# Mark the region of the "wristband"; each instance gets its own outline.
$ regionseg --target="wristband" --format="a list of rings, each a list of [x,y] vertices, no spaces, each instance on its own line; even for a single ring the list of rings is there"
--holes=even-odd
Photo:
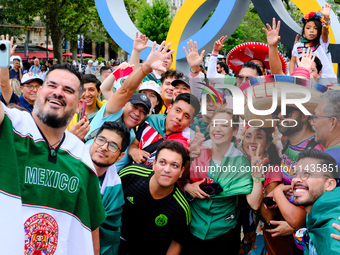
[[[196,71],[197,72],[192,71],[191,67],[190,70],[190,72],[195,74],[200,72],[200,70]]]
[[[256,182],[261,182],[265,181],[266,178],[265,177],[261,178],[254,178],[253,176],[253,180]]]
[[[152,73],[152,68],[150,72],[145,72],[143,69],[143,65],[142,63],[141,68],[142,72],[146,75],[148,75],[151,71]]]
[[[211,56],[218,57],[218,54],[212,53]]]
[[[330,18],[328,21],[324,21],[326,20],[322,21],[322,26],[326,28],[328,28],[331,23]]]
[[[307,69],[303,67],[299,67],[295,69],[291,75],[292,76],[306,78],[308,78],[309,80],[310,76],[309,70],[307,70]]]

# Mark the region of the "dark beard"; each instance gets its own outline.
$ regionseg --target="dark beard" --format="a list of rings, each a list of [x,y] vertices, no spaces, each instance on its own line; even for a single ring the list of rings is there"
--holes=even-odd
[[[295,127],[285,127],[281,125],[278,124],[279,122],[277,124],[278,129],[281,134],[285,136],[289,136],[298,132],[302,130],[303,129],[302,114],[301,112],[299,116],[296,120],[297,124]]]
[[[43,106],[42,107],[41,99],[37,98],[34,105],[33,113],[46,125],[50,127],[55,128],[67,127],[72,118],[73,118],[74,114],[69,112],[65,112],[64,116],[60,117],[56,115],[52,115],[48,113],[41,110]],[[57,98],[56,96],[52,96],[53,98]]]
[[[93,160],[92,161],[96,166],[104,168],[105,167],[109,167],[115,163],[111,164],[104,164],[97,162]]]
[[[40,111],[39,110],[36,114],[37,117],[46,125],[53,128],[59,128],[67,126],[70,120],[73,116],[71,116],[71,118],[68,116],[59,117],[54,115],[50,115],[47,113],[43,113]]]
[[[313,205],[316,201],[325,191],[321,186],[320,188],[314,191],[310,192],[308,191],[310,196],[308,200],[304,201],[295,201],[294,199],[294,205],[299,206],[304,206],[304,207],[308,206]]]

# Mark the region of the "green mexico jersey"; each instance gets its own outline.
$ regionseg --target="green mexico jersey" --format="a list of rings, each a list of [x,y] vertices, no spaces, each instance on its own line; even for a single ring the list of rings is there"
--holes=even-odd
[[[21,200],[20,211],[12,211],[21,221],[22,232],[16,235],[23,234],[25,254],[93,254],[92,235],[92,230],[97,229],[106,216],[101,200],[98,180],[88,150],[80,140],[67,131],[56,154],[51,153],[48,145],[36,125],[32,117],[28,113],[5,107],[5,116],[2,126],[0,141],[0,151],[2,166],[1,175],[6,177],[11,176],[18,176],[18,178],[12,178],[6,182],[1,181],[0,190],[16,197],[12,199]],[[4,158],[9,147],[14,152]],[[1,207],[5,207],[12,203],[8,202]],[[5,226],[0,232],[7,231]],[[13,243],[9,242],[8,246],[13,247]]]

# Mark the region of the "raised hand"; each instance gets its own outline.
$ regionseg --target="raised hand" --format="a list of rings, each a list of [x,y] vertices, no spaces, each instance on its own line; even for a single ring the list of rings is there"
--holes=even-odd
[[[329,19],[330,14],[332,7],[330,5],[326,4],[324,5],[326,6],[322,6],[322,10],[320,9],[319,11],[325,18],[327,22]]]
[[[300,40],[302,39],[302,36],[299,34],[297,34],[295,38],[294,45]]]
[[[129,67],[134,67],[134,65],[132,65],[126,62],[122,62],[118,67],[116,70],[120,69],[124,70],[128,68]]]
[[[17,45],[14,45],[13,47],[13,42],[14,38],[12,37],[11,36],[10,43],[10,56],[12,56],[15,52],[15,48],[16,50]],[[6,39],[3,34],[2,36],[1,34],[1,40],[9,40],[9,36],[10,35],[6,34]]]
[[[138,32],[136,32],[136,36],[133,44],[133,49],[139,52],[140,52],[149,47],[149,45],[147,45],[148,39],[149,38],[142,34],[139,36],[138,37]]]
[[[190,144],[190,157],[194,158],[198,158],[200,156],[201,152],[201,150],[205,149],[209,149],[210,147],[201,145],[205,140],[204,134],[200,132],[200,129],[197,125],[196,128],[196,132],[192,142]]]
[[[272,21],[272,25],[271,27],[268,23],[266,24],[267,30],[266,28],[262,28],[262,30],[266,33],[267,37],[267,42],[269,46],[273,46],[277,47],[278,43],[279,45],[280,39],[281,37],[279,36],[280,26],[280,21],[277,22],[277,25],[274,17]]]
[[[204,56],[205,50],[202,51],[201,54],[198,53],[197,44],[196,40],[193,44],[192,40],[189,41],[191,42],[187,42],[188,48],[188,53],[185,47],[183,47],[184,53],[185,51],[187,61],[190,67],[199,66],[200,66]]]
[[[84,141],[84,139],[87,133],[89,132],[90,128],[90,124],[87,116],[85,114],[84,117],[78,122],[74,124],[70,127],[69,131],[75,135],[81,140]]]
[[[297,62],[297,66],[300,67],[306,68],[309,72],[311,70],[312,66],[313,63],[315,58],[315,54],[313,55],[312,49],[309,47],[306,52],[304,47],[302,53],[301,62],[299,58],[296,58]]]
[[[252,170],[255,169],[255,171],[252,171],[252,176],[255,178],[263,178],[263,165],[267,158],[264,158],[259,155],[261,144],[258,144],[255,154],[254,153],[251,148],[251,146],[249,146],[249,153],[251,157],[251,160]]]
[[[156,42],[153,43],[152,50],[147,59],[144,63],[151,68],[154,69],[165,72],[167,71],[165,67],[162,65],[164,60],[165,59],[171,56],[171,54],[175,51],[173,50],[169,51],[171,52],[167,52],[169,48],[171,45],[171,43],[168,43],[164,48],[165,42],[164,40],[157,50],[156,49]]]
[[[215,41],[213,49],[213,53],[216,54],[218,54],[219,51],[223,49],[224,45],[223,43],[224,43],[227,38],[227,34],[226,36],[222,36],[219,40]]]

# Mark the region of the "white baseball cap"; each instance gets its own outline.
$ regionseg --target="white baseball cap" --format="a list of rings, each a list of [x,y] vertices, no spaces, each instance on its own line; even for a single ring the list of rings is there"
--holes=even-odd
[[[25,74],[24,74],[21,80],[21,84],[25,84],[30,82],[34,80],[36,80],[41,84],[43,84],[43,80],[36,74],[32,72],[30,72]]]
[[[143,82],[139,89],[139,93],[140,92],[143,90],[147,89],[155,91],[159,96],[160,94],[160,87],[155,81],[149,80],[150,81]]]
[[[88,63],[93,63],[93,60],[89,60]]]

